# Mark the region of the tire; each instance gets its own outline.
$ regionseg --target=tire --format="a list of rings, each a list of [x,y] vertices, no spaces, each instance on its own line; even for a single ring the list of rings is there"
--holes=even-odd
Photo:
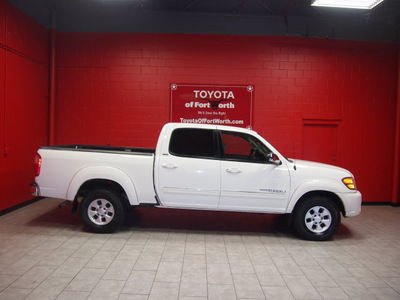
[[[91,231],[97,233],[110,233],[116,230],[121,225],[124,220],[124,208],[119,198],[113,193],[107,190],[95,190],[86,195],[81,202],[79,209],[79,213],[82,223]]]
[[[298,235],[307,240],[318,241],[324,241],[330,239],[336,232],[340,226],[341,218],[340,212],[337,206],[334,202],[323,196],[313,196],[301,203],[299,205],[295,212],[293,226]]]

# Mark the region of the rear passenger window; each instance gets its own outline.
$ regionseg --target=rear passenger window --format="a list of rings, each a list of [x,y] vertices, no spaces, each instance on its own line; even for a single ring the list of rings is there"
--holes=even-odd
[[[215,156],[214,135],[214,131],[205,129],[185,128],[180,128],[174,130],[171,136],[169,147],[169,152],[174,155],[180,156],[193,157],[199,157],[214,158]]]

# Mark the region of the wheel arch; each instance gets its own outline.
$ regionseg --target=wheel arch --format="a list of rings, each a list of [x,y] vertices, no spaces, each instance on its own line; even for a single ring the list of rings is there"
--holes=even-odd
[[[125,201],[127,205],[138,205],[138,199],[135,186],[127,174],[118,169],[110,167],[87,167],[77,172],[71,181],[67,193],[67,199],[72,200],[85,195],[89,192],[98,189],[108,189],[113,192],[118,194]]]
[[[126,193],[122,186],[118,183],[114,181],[103,179],[92,179],[83,183],[77,192],[76,197],[84,197],[91,192],[95,190],[106,190],[111,192],[120,197],[118,198],[124,202],[122,203],[126,206],[130,204]]]
[[[315,196],[323,196],[334,203],[342,214],[344,215],[345,213],[344,205],[338,195],[334,193],[329,191],[319,190],[313,190],[315,191],[311,191],[307,192],[301,196],[295,204],[292,210],[292,214],[295,214],[297,209],[308,199]]]

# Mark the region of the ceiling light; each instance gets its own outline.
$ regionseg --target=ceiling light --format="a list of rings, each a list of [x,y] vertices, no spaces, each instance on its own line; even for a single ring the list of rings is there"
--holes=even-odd
[[[371,9],[373,8],[380,3],[384,1],[385,0],[313,0],[311,6],[330,7],[346,8],[363,9]]]

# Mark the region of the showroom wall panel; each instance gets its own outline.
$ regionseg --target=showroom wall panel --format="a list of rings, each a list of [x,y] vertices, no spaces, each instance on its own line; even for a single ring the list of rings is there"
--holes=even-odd
[[[107,68],[85,67],[59,67],[56,69],[57,85],[57,101],[56,105],[57,109],[55,118],[57,122],[56,131],[57,135],[55,138],[57,144],[80,144],[103,145],[109,144],[109,117],[110,113],[109,108],[109,73]]]
[[[391,44],[310,39],[287,37],[268,37],[126,33],[69,33],[59,32],[57,38],[57,99],[56,142],[61,144],[75,140],[90,143],[94,138],[102,144],[155,147],[159,131],[164,123],[169,121],[171,83],[242,85],[250,84],[255,86],[253,127],[286,155],[291,157],[302,158],[304,124],[334,122],[338,127],[339,148],[332,163],[350,169],[356,176],[358,185],[364,196],[364,201],[391,202],[396,94],[397,62],[398,58],[397,45]],[[82,83],[78,89],[65,76]],[[314,147],[320,142],[316,140],[305,147]],[[84,130],[94,126],[99,130]]]
[[[0,158],[1,162],[2,162],[4,155],[4,134],[5,134],[4,130],[5,112],[4,114],[5,95],[4,90],[5,92],[5,50],[2,48],[0,48],[0,91],[2,91],[0,94],[0,109],[1,113],[0,116],[0,141],[2,142],[0,146]]]
[[[255,86],[253,109],[253,127],[287,156],[297,158],[309,158],[348,168],[355,174],[357,182],[366,202],[390,202],[392,193],[396,110],[399,47],[395,44],[283,37],[176,34],[116,33],[79,33],[57,32],[57,52],[54,137],[56,144],[77,143],[155,147],[159,131],[170,118],[170,83],[238,85],[251,85]],[[32,161],[37,148],[48,143],[48,91],[49,31],[4,0],[0,0],[0,178],[2,193],[0,200],[0,211],[30,199],[28,184],[33,180]],[[322,143],[317,135],[327,131],[333,140]]]
[[[29,192],[29,185],[33,180],[33,169],[32,162],[37,149],[40,145],[47,144],[48,108],[48,31],[4,0],[0,0],[0,63],[0,85],[1,89],[0,102],[0,181],[1,194],[0,199],[0,211],[26,201],[32,198]]]

